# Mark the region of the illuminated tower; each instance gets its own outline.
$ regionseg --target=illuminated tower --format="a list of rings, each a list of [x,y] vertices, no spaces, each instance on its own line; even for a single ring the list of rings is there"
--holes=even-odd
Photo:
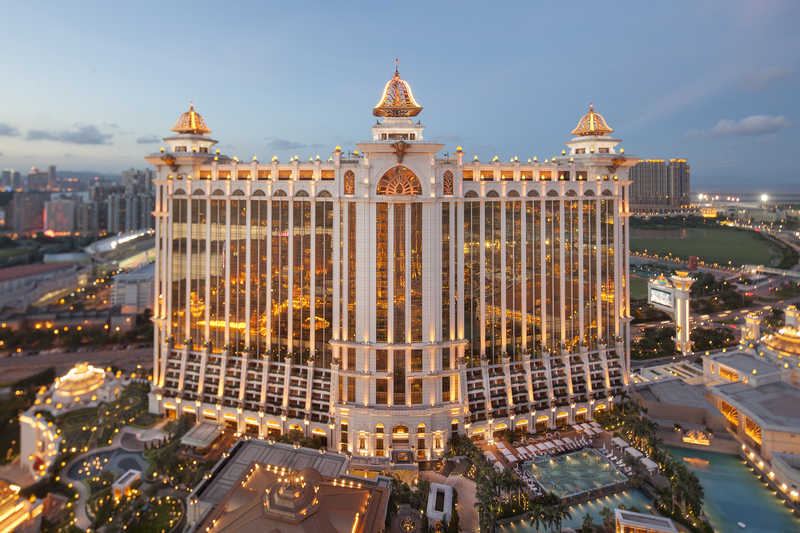
[[[759,313],[755,312],[750,312],[745,317],[745,326],[743,329],[741,337],[741,344],[747,344],[754,343],[759,341],[761,336],[760,331],[760,327],[761,317]]]
[[[677,350],[683,355],[688,355],[692,350],[690,335],[691,331],[690,320],[690,289],[695,280],[684,271],[677,271],[670,279],[674,288],[674,316],[676,332],[675,341]]]

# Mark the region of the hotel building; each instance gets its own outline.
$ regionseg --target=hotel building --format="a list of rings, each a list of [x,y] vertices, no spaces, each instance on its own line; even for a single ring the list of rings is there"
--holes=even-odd
[[[560,157],[483,161],[468,159],[460,146],[454,154],[441,154],[444,145],[423,138],[423,125],[414,119],[422,109],[397,71],[381,92],[371,137],[350,154],[338,147],[326,158],[245,161],[220,154],[202,117],[192,108],[181,116],[161,151],[145,158],[156,167],[156,236],[154,385],[150,407],[156,413],[185,414],[261,437],[294,430],[326,438],[328,448],[353,453],[353,460],[380,466],[441,456],[451,432],[477,436],[512,428],[545,429],[592,418],[595,410],[607,408],[627,383],[629,363],[628,232],[628,168],[639,160],[626,157],[603,117],[591,109],[580,120]]]

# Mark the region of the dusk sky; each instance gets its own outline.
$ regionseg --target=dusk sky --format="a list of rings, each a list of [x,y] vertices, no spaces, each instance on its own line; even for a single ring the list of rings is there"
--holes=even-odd
[[[605,117],[629,154],[645,158],[686,157],[692,166],[692,190],[800,192],[800,178],[795,161],[798,141],[791,133],[799,122],[800,1],[710,1],[660,2],[518,2],[362,2],[281,3],[209,2],[11,2],[4,4],[0,52],[0,167],[26,171],[32,165],[116,173],[131,166],[145,167],[144,154],[159,150],[160,142],[192,99],[224,153],[245,158],[327,156],[338,143],[346,150],[369,137],[374,118],[370,113],[399,56],[401,76],[409,81],[421,106],[426,139],[443,141],[450,152],[460,143],[470,158],[549,157],[558,153],[590,101]]]

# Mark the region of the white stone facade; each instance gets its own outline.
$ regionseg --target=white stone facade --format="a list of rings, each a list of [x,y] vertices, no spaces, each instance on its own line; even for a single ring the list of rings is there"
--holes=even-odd
[[[619,141],[595,138],[610,151],[574,153],[592,138],[573,138],[570,154],[542,162],[464,161],[464,152],[441,156],[442,144],[423,140],[421,125],[407,117],[390,116],[372,128],[372,140],[357,145],[359,151],[347,155],[337,148],[327,160],[244,162],[191,148],[196,135],[186,134],[187,151],[173,152],[183,134],[168,139],[169,150],[146,157],[156,168],[156,237],[154,386],[151,411],[189,414],[259,436],[294,430],[327,438],[328,447],[379,465],[440,456],[452,431],[473,435],[522,426],[544,428],[591,418],[595,409],[604,409],[627,384],[629,364],[627,170],[635,161],[613,151]]]

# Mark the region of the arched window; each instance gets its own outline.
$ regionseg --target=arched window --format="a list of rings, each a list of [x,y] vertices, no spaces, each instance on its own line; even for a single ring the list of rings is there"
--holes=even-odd
[[[396,166],[386,172],[381,178],[377,187],[377,195],[418,195],[422,193],[421,186],[418,177],[410,170],[403,166]]]
[[[355,191],[355,176],[353,170],[347,170],[344,176],[344,193],[348,195],[353,195]]]
[[[443,178],[443,195],[453,195],[454,193],[453,173],[449,170],[444,173]]]

